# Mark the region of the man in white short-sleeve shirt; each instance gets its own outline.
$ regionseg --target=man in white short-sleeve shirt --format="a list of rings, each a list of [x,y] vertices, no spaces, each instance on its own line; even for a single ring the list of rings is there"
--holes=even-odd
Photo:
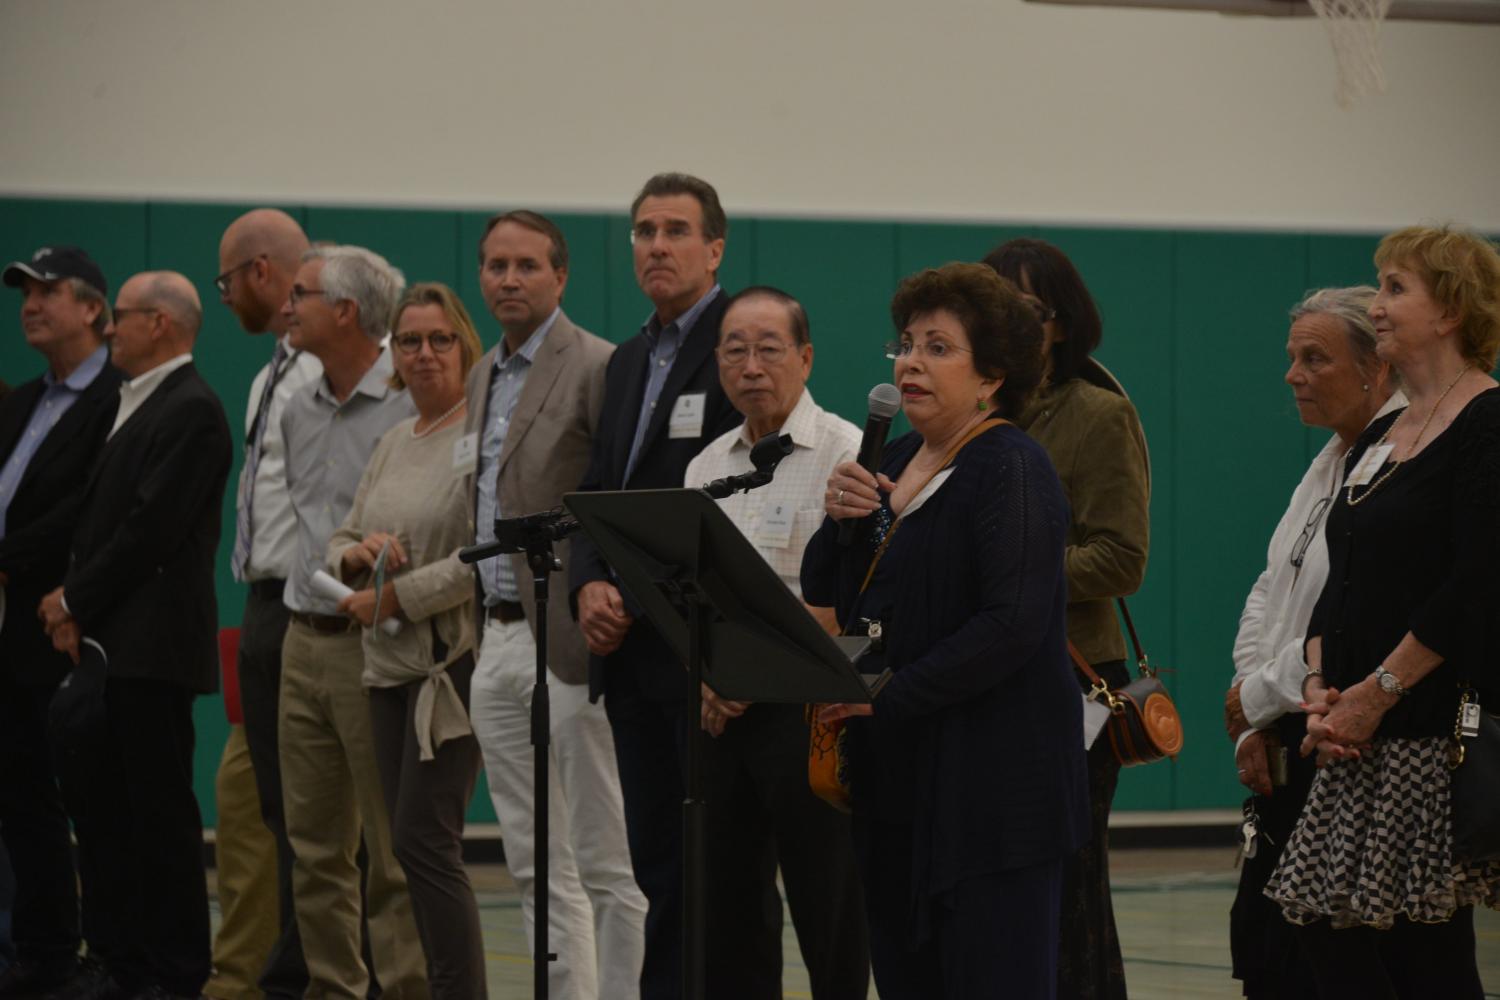
[[[706,742],[703,758],[704,785],[709,796],[706,883],[708,887],[707,993],[716,998],[761,998],[781,995],[781,910],[775,882],[778,862],[814,998],[864,997],[868,988],[868,951],[859,878],[855,870],[848,819],[811,793],[807,779],[808,728],[801,705],[728,703],[705,690],[704,726],[716,737]],[[718,502],[794,593],[800,595],[800,567],[806,542],[824,521],[823,494],[832,468],[857,456],[861,435],[858,427],[820,408],[805,387],[814,360],[806,313],[800,303],[779,289],[753,286],[732,298],[724,315],[716,351],[722,388],[746,422],[712,441],[686,468],[685,486],[751,471],[750,449],[762,436],[778,432],[792,436],[794,451],[780,462],[771,484]],[[830,631],[837,631],[831,608],[809,608]],[[754,902],[775,899],[775,907]]]

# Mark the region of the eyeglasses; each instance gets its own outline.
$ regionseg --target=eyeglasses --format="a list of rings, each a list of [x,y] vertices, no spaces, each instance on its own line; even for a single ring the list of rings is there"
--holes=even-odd
[[[1315,505],[1306,523],[1298,537],[1292,549],[1290,560],[1291,565],[1298,570],[1302,567],[1306,553],[1316,534],[1318,525],[1333,500],[1332,496],[1324,496]]]
[[[682,241],[694,235],[693,227],[689,223],[679,222],[669,222],[659,230],[654,224],[642,222],[633,227],[630,234],[630,240],[633,245],[638,242],[649,243],[653,241],[660,232],[668,242],[673,243]]]
[[[786,358],[789,348],[783,343],[773,341],[752,345],[737,344],[716,349],[716,354],[721,364],[728,367],[739,367],[747,363],[752,352],[760,364],[769,366],[778,364]]]
[[[457,333],[434,331],[426,334],[409,332],[394,335],[393,341],[397,349],[404,355],[417,355],[421,350],[424,340],[428,343],[435,354],[449,353],[458,342],[459,338]]]
[[[951,358],[956,358],[958,353],[973,353],[970,349],[959,347],[943,341],[931,341],[921,344],[910,341],[892,341],[885,344],[885,356],[892,360],[906,359],[914,353],[922,354],[931,360],[940,361]]]
[[[112,309],[113,321],[117,324],[122,316],[132,313],[153,314],[160,312],[159,309],[152,307],[121,307],[117,306]]]
[[[291,305],[296,306],[305,298],[313,296],[328,296],[327,292],[321,289],[306,289],[298,285],[294,285],[288,295],[288,299]]]
[[[231,268],[214,278],[213,282],[220,295],[228,295],[231,277],[236,273],[250,266],[266,254],[258,254]]]

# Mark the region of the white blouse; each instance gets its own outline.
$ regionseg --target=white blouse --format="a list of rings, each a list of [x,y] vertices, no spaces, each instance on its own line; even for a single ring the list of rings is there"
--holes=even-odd
[[[1268,547],[1266,568],[1261,572],[1246,601],[1234,646],[1235,682],[1240,684],[1241,705],[1251,727],[1239,740],[1252,731],[1268,728],[1284,713],[1300,712],[1301,690],[1307,669],[1304,659],[1305,630],[1328,575],[1328,559],[1324,533],[1327,510],[1338,487],[1342,484],[1344,458],[1348,452],[1335,434],[1320,451],[1298,485]],[[1404,395],[1397,391],[1376,414],[1377,418],[1407,405]],[[1300,566],[1293,565],[1293,556],[1301,552]]]

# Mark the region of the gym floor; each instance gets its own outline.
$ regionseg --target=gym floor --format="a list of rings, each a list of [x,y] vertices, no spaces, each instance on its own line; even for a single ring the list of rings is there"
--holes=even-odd
[[[1233,849],[1113,849],[1112,854],[1115,911],[1123,948],[1130,994],[1136,1000],[1239,998],[1238,983],[1231,978],[1228,942],[1228,916],[1238,877]],[[489,997],[493,1000],[525,1000],[531,996],[532,964],[521,923],[519,897],[503,864],[477,864],[470,867],[480,905],[487,946]],[[1476,913],[1477,948],[1487,997],[1500,999],[1500,911],[1482,910]],[[790,999],[811,997],[789,919],[785,931],[785,996]]]

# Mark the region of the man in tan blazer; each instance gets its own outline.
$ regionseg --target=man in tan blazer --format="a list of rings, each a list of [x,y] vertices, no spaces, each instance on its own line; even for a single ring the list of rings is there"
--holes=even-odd
[[[475,456],[474,499],[478,543],[494,539],[493,521],[553,508],[583,479],[603,404],[605,369],[614,346],[574,325],[559,307],[568,276],[566,239],[554,223],[535,212],[513,211],[492,217],[479,245],[480,291],[505,335],[475,366],[468,379],[466,436],[460,447]],[[647,904],[632,875],[612,732],[602,705],[588,699],[588,654],[581,634],[568,609],[565,567],[554,589],[548,615],[551,728],[549,804],[549,948],[558,955],[549,976],[552,995],[586,999],[638,997]],[[471,721],[483,752],[490,794],[503,831],[508,866],[520,889],[528,938],[534,933],[535,835],[530,711],[536,675],[536,614],[532,575],[523,555],[495,556],[476,565],[480,647],[471,689]],[[557,553],[566,562],[569,546],[562,542]]]

